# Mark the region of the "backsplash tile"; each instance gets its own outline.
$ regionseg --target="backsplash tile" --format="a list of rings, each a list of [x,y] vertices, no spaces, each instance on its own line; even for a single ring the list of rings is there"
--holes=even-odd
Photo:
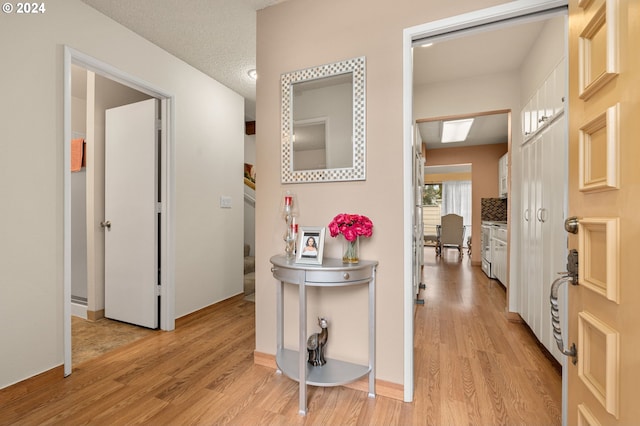
[[[507,199],[497,198],[481,198],[481,221],[507,221]]]

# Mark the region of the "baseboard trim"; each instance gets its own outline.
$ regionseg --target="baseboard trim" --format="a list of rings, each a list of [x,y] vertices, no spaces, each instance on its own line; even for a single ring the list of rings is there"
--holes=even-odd
[[[375,379],[376,391],[376,395],[382,396],[402,401],[404,401],[404,386],[400,384],[395,383],[379,379]],[[277,367],[274,355],[254,351],[254,364],[277,370]],[[342,386],[361,391],[368,392],[368,379],[364,377],[356,381]]]
[[[190,313],[184,315],[175,319],[175,324],[176,328],[183,326],[190,322],[197,321],[203,316],[207,314],[211,311],[219,309],[236,302],[239,300],[244,298],[244,292],[239,294],[235,295],[199,309]]]
[[[58,381],[64,379],[64,365],[59,365],[43,372],[27,378],[1,389],[0,390],[0,394],[4,393],[6,390],[8,395],[12,395],[12,400],[15,400],[27,395],[37,389],[47,386],[49,383]],[[2,401],[2,405],[8,404],[11,400],[6,400],[0,396],[0,400]]]
[[[71,304],[71,315],[74,316],[87,320],[87,306],[76,303],[72,301]]]
[[[93,311],[87,310],[87,319],[90,321],[96,321],[105,317],[104,312],[105,314],[105,309],[99,309],[101,310]]]
[[[254,364],[260,365],[269,368],[273,369],[277,369],[277,366],[274,355],[264,353],[256,351],[254,351]]]
[[[522,323],[524,322],[521,316],[516,312],[507,311],[506,313],[506,317],[508,321],[515,323]]]

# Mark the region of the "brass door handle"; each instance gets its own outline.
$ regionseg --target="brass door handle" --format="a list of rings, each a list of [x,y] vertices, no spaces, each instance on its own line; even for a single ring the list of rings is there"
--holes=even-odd
[[[560,319],[558,297],[559,288],[563,283],[568,282],[574,285],[578,285],[577,266],[578,252],[572,249],[567,258],[567,272],[561,272],[562,276],[558,278],[552,283],[550,293],[551,321],[552,321],[553,335],[559,350],[563,355],[571,357],[574,365],[577,363],[577,349],[575,343],[572,343],[569,349],[565,349],[561,328]]]

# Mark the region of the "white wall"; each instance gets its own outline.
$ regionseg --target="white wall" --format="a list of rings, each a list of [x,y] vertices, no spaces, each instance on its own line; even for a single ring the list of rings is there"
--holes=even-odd
[[[549,74],[565,55],[565,39],[564,16],[558,16],[547,21],[541,32],[539,37],[530,50],[520,70],[521,100],[521,105],[524,106],[536,90],[544,81]]]
[[[0,114],[3,118],[3,142],[0,146],[0,322],[0,331],[0,388],[60,365],[63,361],[63,47],[68,45],[174,95],[175,171],[176,175],[175,254],[176,316],[181,316],[242,292],[242,242],[243,214],[242,189],[244,109],[243,99],[237,94],[77,0],[47,3],[47,13],[37,16],[3,15],[0,30],[0,53],[3,59],[3,77],[0,81]],[[232,196],[233,209],[219,209],[220,195]]]
[[[493,74],[429,85],[419,87],[414,90],[414,113],[415,119],[427,118],[448,115],[464,114],[505,109],[512,109],[516,114],[512,119],[515,125],[519,126],[520,119],[518,113],[520,105],[519,78],[516,72]]]

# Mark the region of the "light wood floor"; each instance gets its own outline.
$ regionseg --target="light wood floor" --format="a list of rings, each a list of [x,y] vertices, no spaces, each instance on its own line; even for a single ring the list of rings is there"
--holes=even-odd
[[[298,415],[297,383],[271,369],[253,364],[255,305],[239,296],[180,320],[175,331],[149,336],[78,366],[70,377],[62,379],[59,374],[45,374],[0,391],[0,424],[38,425],[42,424],[71,425],[81,424],[110,425],[132,424],[175,425],[187,424],[280,425],[304,424],[323,425],[500,425],[560,425],[560,377],[523,325],[509,322],[504,317],[505,293],[500,285],[487,279],[478,267],[471,267],[466,256],[461,263],[453,253],[438,261],[426,251],[424,305],[416,308],[415,400],[411,404],[383,397],[371,399],[363,392],[342,387],[330,388],[309,387],[309,412],[307,416]]]

